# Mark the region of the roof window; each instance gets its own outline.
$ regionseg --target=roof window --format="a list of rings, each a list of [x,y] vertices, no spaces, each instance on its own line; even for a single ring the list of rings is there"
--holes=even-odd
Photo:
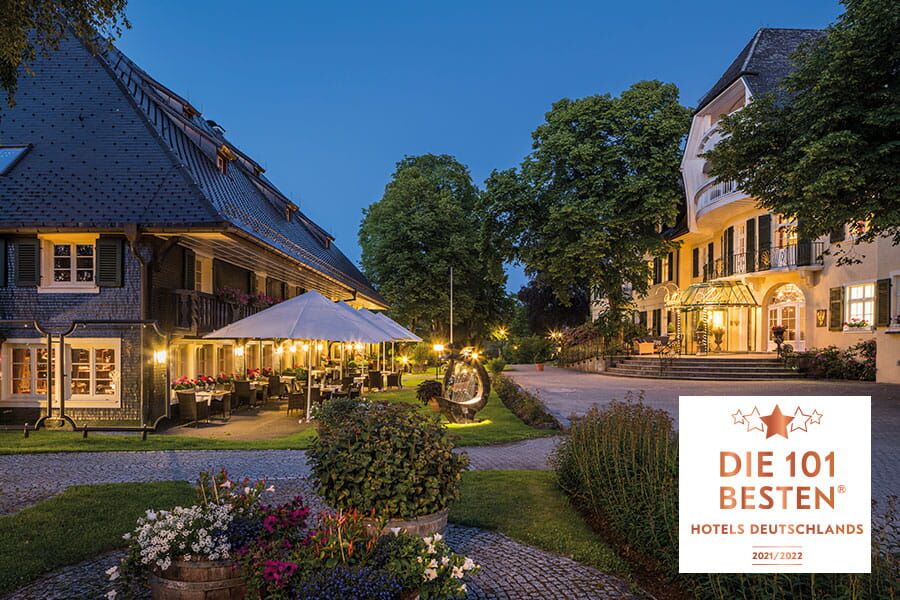
[[[0,146],[0,176],[7,175],[13,168],[24,156],[30,148],[30,144],[23,146]]]

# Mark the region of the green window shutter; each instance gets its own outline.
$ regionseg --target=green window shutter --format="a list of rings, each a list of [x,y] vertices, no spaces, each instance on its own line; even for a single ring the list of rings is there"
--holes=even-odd
[[[6,278],[7,264],[6,239],[0,237],[0,287],[5,287],[7,284],[7,276]]]
[[[195,281],[196,267],[195,262],[196,258],[193,250],[185,248],[183,252],[183,287],[187,290],[193,290],[195,287]]]
[[[669,252],[667,256],[667,276],[666,281],[673,281],[674,277],[675,269],[675,261],[673,252]]]
[[[752,272],[756,270],[756,226],[755,219],[751,218],[746,221],[745,230],[745,263],[747,272]]]
[[[771,265],[771,224],[772,218],[771,214],[764,214],[757,217],[758,234],[757,238],[758,242],[758,255],[757,266],[758,270],[768,270]]]
[[[840,331],[843,327],[843,301],[844,291],[843,287],[830,288],[829,299],[829,330],[834,331]]]
[[[846,227],[842,226],[832,231],[829,235],[829,243],[836,243],[841,242],[845,240],[845,228]]]
[[[36,238],[25,238],[16,241],[16,287],[37,287],[40,283],[40,241]]]
[[[723,256],[726,267],[726,275],[732,275],[734,272],[734,227],[730,226],[725,231],[723,247]]]
[[[889,326],[891,322],[891,279],[881,279],[876,282],[875,305],[875,325],[879,327],[884,326]]]
[[[120,238],[99,238],[96,243],[96,279],[98,287],[122,287],[123,283],[123,240]]]
[[[700,249],[696,246],[692,251],[692,277],[697,278],[700,274]]]

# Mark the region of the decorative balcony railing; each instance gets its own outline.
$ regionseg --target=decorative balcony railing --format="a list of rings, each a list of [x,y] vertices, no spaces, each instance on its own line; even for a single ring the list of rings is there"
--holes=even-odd
[[[814,241],[781,246],[767,247],[752,253],[736,253],[724,258],[717,259],[703,266],[703,281],[708,281],[724,277],[774,269],[819,265],[823,265],[824,242]]]
[[[721,197],[733,192],[737,190],[737,184],[733,181],[719,181],[713,180],[701,188],[698,193],[697,210],[699,211],[713,203]]]
[[[228,302],[214,295],[193,290],[177,289],[173,290],[158,290],[157,299],[157,318],[165,331],[200,335],[210,332],[263,310],[263,307]]]

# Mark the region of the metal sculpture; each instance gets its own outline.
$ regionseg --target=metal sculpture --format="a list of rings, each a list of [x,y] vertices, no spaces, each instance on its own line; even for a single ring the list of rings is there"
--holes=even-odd
[[[480,362],[469,353],[450,355],[444,379],[444,396],[437,399],[442,412],[451,423],[472,423],[477,421],[475,415],[486,405],[490,392],[490,380],[486,371]]]

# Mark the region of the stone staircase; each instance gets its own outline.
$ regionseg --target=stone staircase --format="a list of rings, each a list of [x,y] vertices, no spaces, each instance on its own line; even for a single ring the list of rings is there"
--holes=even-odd
[[[616,361],[615,365],[606,369],[605,374],[628,377],[700,380],[747,380],[770,379],[792,379],[801,378],[800,374],[786,367],[779,359],[767,356],[758,358],[744,357],[686,356],[662,359],[655,355],[621,357]]]

